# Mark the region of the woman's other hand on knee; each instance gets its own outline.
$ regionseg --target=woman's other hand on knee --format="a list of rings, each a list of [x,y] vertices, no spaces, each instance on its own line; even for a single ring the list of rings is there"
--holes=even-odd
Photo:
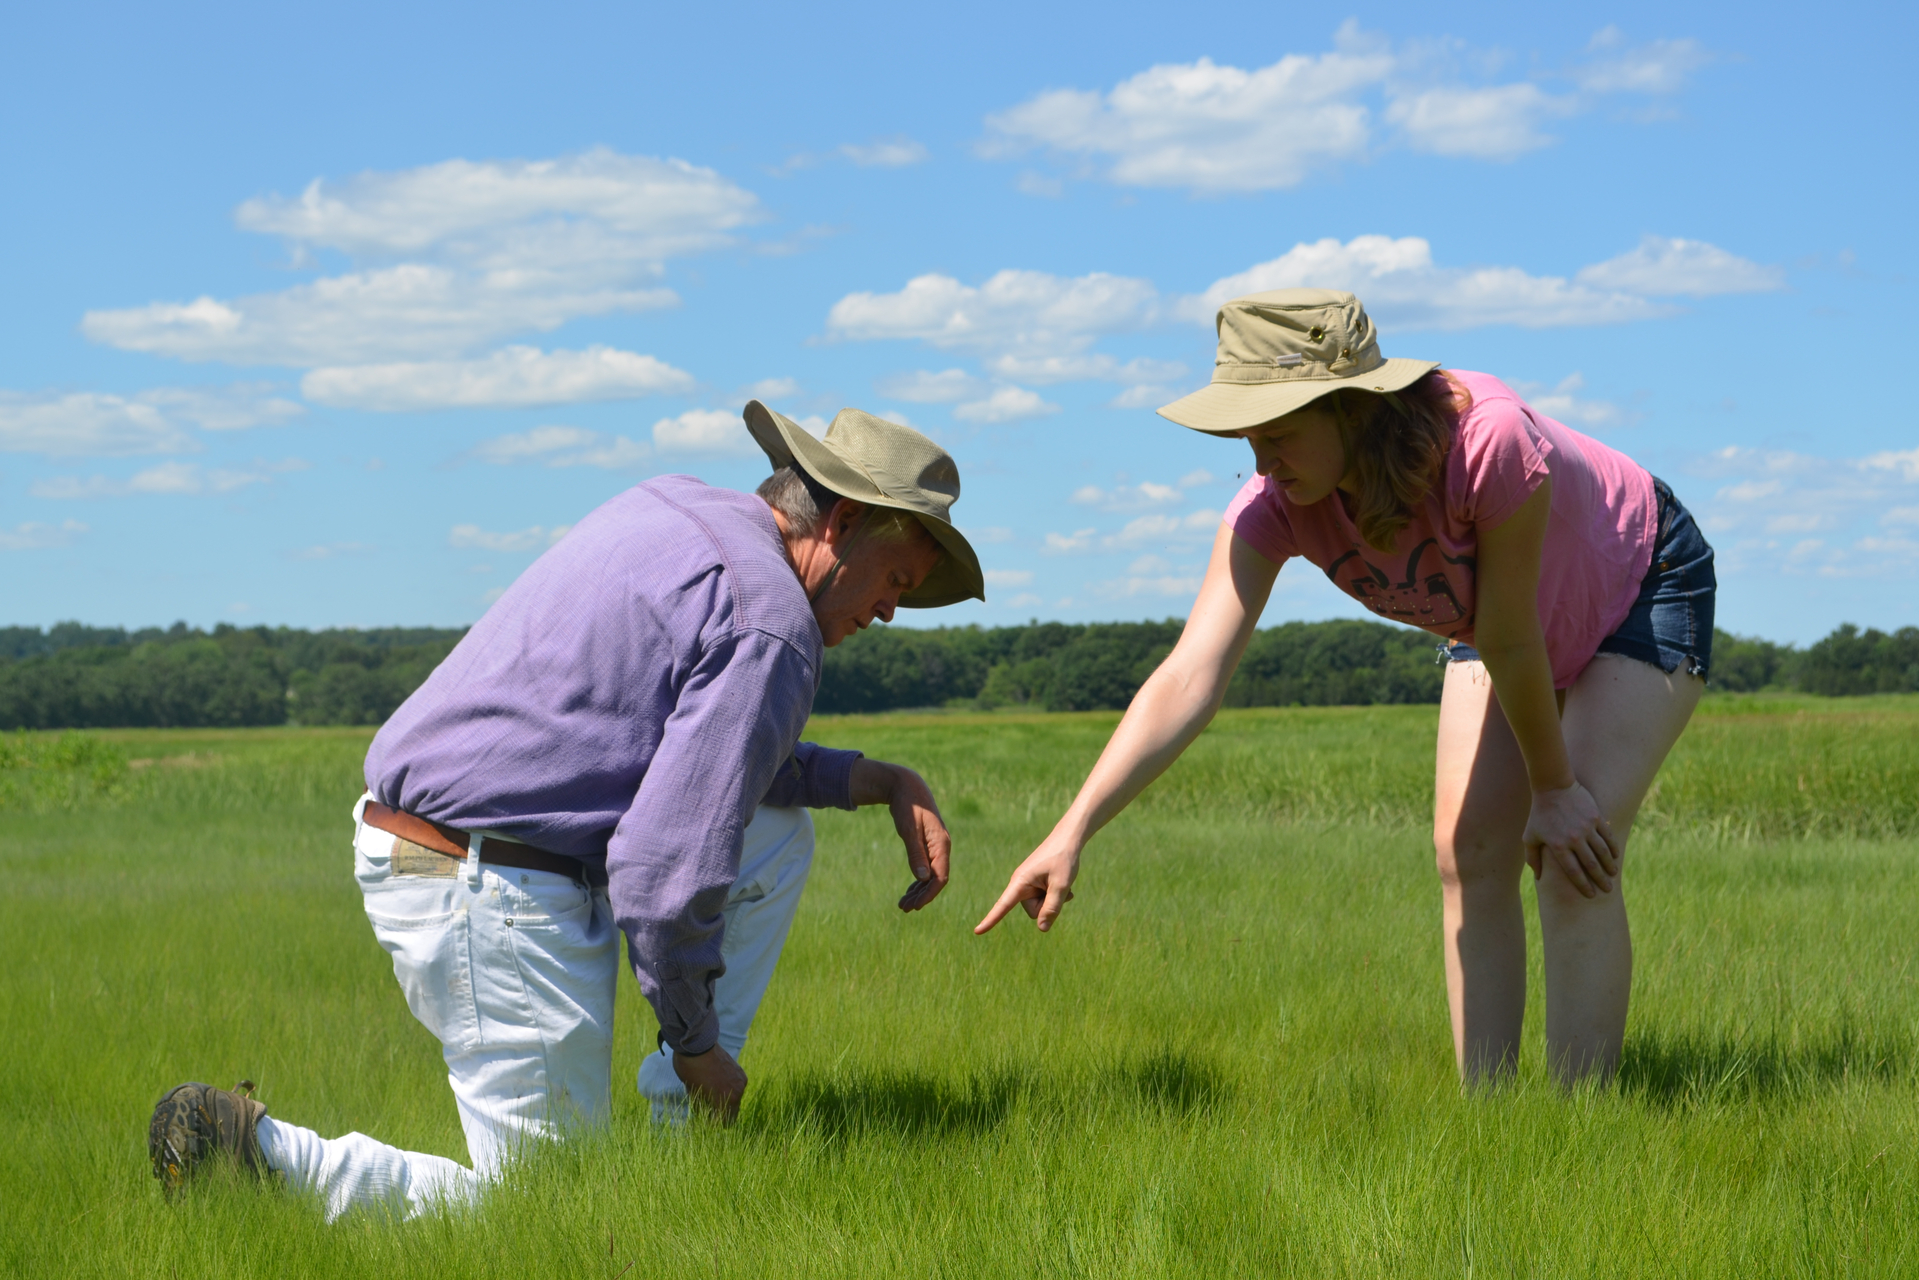
[[[1526,858],[1538,879],[1549,860],[1581,895],[1589,898],[1612,891],[1620,866],[1622,849],[1601,809],[1584,786],[1576,782],[1570,787],[1535,792],[1524,835]]]

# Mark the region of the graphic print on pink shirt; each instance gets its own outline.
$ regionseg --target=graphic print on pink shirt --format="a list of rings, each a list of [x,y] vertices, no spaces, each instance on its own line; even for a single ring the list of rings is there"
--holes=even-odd
[[[1436,538],[1427,538],[1418,543],[1404,560],[1404,573],[1396,582],[1394,572],[1375,562],[1389,559],[1374,548],[1361,545],[1337,558],[1324,571],[1335,584],[1382,617],[1445,634],[1451,639],[1471,632],[1473,616],[1469,602],[1475,594],[1469,585],[1464,602],[1452,579],[1463,574],[1468,583],[1476,582],[1476,557],[1447,555]]]
[[[1422,500],[1388,553],[1366,545],[1338,493],[1301,507],[1256,474],[1225,511],[1224,523],[1257,551],[1277,564],[1298,555],[1319,566],[1338,587],[1382,618],[1413,625],[1449,640],[1472,643],[1475,621],[1478,529],[1496,527],[1515,512],[1549,476],[1553,482],[1552,508],[1542,554],[1538,608],[1557,687],[1568,687],[1590,660],[1600,641],[1625,619],[1651,560],[1657,504],[1650,475],[1625,455],[1533,411],[1498,379],[1484,374],[1450,370],[1474,401],[1460,421],[1439,482]]]

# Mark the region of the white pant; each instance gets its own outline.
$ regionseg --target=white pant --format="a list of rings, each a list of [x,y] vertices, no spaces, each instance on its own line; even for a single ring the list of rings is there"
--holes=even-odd
[[[263,1154],[294,1189],[321,1195],[330,1220],[355,1207],[378,1205],[411,1218],[439,1202],[470,1203],[518,1148],[603,1119],[609,1112],[613,1010],[620,944],[606,895],[557,874],[487,865],[484,841],[477,861],[422,857],[405,847],[395,867],[396,837],[360,822],[356,806],[355,864],[370,921],[416,1018],[440,1040],[473,1167],[441,1157],[402,1151],[356,1133],[334,1141],[270,1117],[259,1122]],[[740,875],[723,910],[725,972],[714,988],[720,1043],[737,1058],[771,978],[811,865],[814,827],[806,810],[761,807],[746,829]],[[638,1084],[658,1119],[677,1119],[685,1114],[685,1093],[665,1050],[644,1057]]]

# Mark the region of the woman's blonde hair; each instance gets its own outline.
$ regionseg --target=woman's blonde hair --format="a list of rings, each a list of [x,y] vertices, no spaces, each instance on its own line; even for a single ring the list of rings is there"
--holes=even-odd
[[[1339,429],[1349,471],[1356,484],[1353,518],[1363,539],[1377,550],[1390,551],[1419,503],[1439,480],[1459,420],[1472,403],[1468,391],[1441,371],[1437,370],[1398,392],[1380,393],[1344,388],[1326,397]]]

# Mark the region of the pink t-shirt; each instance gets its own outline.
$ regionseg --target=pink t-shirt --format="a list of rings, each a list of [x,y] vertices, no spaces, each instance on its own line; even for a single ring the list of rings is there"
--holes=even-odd
[[[1462,417],[1440,481],[1424,498],[1388,555],[1365,544],[1337,493],[1309,506],[1296,505],[1257,474],[1240,490],[1223,519],[1248,544],[1275,563],[1300,555],[1324,570],[1337,586],[1380,615],[1470,645],[1474,636],[1475,570],[1479,526],[1495,527],[1515,512],[1549,474],[1553,481],[1552,511],[1543,549],[1538,605],[1556,688],[1569,687],[1589,662],[1601,641],[1624,621],[1648,569],[1656,537],[1657,503],[1650,474],[1625,455],[1536,412],[1491,375],[1448,370],[1470,393],[1474,404]]]

